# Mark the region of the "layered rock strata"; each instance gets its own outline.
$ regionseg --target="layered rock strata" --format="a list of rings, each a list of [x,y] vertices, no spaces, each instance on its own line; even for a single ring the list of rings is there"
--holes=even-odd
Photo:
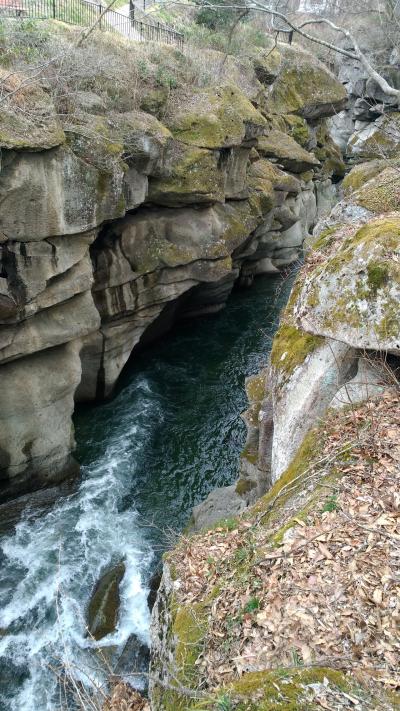
[[[236,280],[246,286],[260,273],[275,273],[298,258],[305,237],[332,200],[334,182],[344,172],[340,155],[326,133],[325,118],[345,105],[345,90],[324,67],[298,49],[277,47],[256,57],[251,87],[225,84],[221,87],[193,88],[181,102],[178,97],[162,122],[155,116],[137,109],[122,112],[106,111],[101,100],[91,100],[61,123],[47,91],[28,82],[22,93],[27,106],[38,108],[31,127],[10,118],[16,111],[12,90],[4,112],[4,129],[0,133],[2,154],[0,178],[0,372],[3,377],[1,392],[0,475],[2,500],[64,478],[77,468],[71,457],[74,441],[71,419],[75,401],[87,401],[110,396],[120,373],[135,347],[160,335],[177,319],[222,308]],[[164,48],[173,62],[177,51]]]

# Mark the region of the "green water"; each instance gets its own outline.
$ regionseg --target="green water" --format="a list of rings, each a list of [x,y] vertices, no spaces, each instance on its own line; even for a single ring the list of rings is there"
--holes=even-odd
[[[149,532],[150,539],[159,541],[162,537],[161,528],[182,528],[187,521],[193,506],[205,498],[212,488],[232,483],[237,477],[239,455],[245,441],[245,427],[239,415],[247,406],[244,384],[246,376],[256,373],[266,363],[280,312],[288,297],[292,279],[259,277],[251,289],[234,291],[225,309],[217,314],[181,323],[148,350],[134,357],[124,372],[115,397],[110,403],[81,411],[76,418],[76,434],[78,442],[78,457],[85,467],[104,457],[110,439],[130,430],[128,425],[134,413],[138,430],[127,437],[123,445],[127,454],[122,467],[131,480],[121,505],[127,508],[134,507],[147,522],[156,524],[154,530]]]
[[[99,663],[98,647],[107,646],[120,652],[132,636],[147,644],[149,631],[148,582],[164,547],[171,541],[171,531],[179,532],[189,519],[192,507],[206,497],[212,488],[232,483],[237,477],[239,455],[245,440],[245,428],[239,414],[246,408],[245,379],[266,364],[278,317],[290,291],[291,279],[260,277],[251,289],[233,292],[226,308],[218,314],[182,323],[150,348],[135,356],[126,368],[112,401],[95,406],[81,408],[75,416],[77,451],[83,469],[76,490],[39,515],[27,511],[13,533],[0,538],[0,626],[9,632],[0,638],[0,711],[58,711],[60,687],[53,668],[63,669],[67,663],[74,678],[81,683],[104,682],[108,673]],[[126,572],[120,587],[121,603],[117,630],[97,643],[87,638],[85,613],[94,587],[102,572],[124,558]]]

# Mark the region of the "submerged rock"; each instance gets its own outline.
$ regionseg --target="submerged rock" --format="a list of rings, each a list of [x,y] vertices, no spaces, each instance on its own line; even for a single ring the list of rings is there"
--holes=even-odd
[[[125,573],[125,564],[122,562],[104,573],[97,583],[92,594],[88,609],[87,620],[88,634],[96,640],[99,640],[115,631],[118,620],[120,601],[119,587]]]

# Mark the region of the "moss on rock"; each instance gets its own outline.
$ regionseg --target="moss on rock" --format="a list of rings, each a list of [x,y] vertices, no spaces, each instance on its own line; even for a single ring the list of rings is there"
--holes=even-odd
[[[234,85],[227,85],[217,89],[198,91],[192,95],[184,108],[180,107],[166,122],[174,137],[182,142],[204,148],[215,148],[239,145],[247,138],[254,138],[262,132],[266,125],[266,120],[254,107],[238,87]]]
[[[315,155],[305,150],[292,138],[288,135],[278,130],[272,130],[267,135],[263,136],[258,139],[258,152],[263,156],[267,158],[274,158],[287,170],[293,172],[300,173],[308,169],[319,165],[319,162]]]
[[[342,184],[345,194],[349,194],[352,192],[361,188],[369,181],[395,162],[391,160],[389,161],[381,159],[377,159],[375,160],[367,161],[354,166],[344,178]]]
[[[271,354],[271,363],[273,367],[288,374],[292,373],[294,369],[301,365],[310,353],[311,353],[325,341],[322,337],[310,334],[292,325],[282,322],[274,338]]]
[[[312,689],[313,684],[328,683],[332,690],[350,692],[351,687],[343,672],[323,667],[315,667],[311,669],[286,669],[271,671],[248,672],[243,675],[241,679],[223,689],[226,697],[234,702],[235,711],[271,711],[276,708],[282,711],[318,711],[321,707],[319,703],[313,703],[312,696],[307,691]]]
[[[309,330],[344,342],[359,348],[375,348],[398,349],[398,339],[400,335],[399,303],[400,283],[400,267],[394,256],[400,250],[400,214],[392,214],[385,218],[375,219],[349,235],[344,235],[338,249],[323,263],[313,270],[306,284],[300,300],[301,322],[304,320]]]
[[[359,159],[369,160],[395,157],[400,154],[400,112],[394,112],[383,115],[375,123],[369,124],[364,128],[354,134],[350,139],[348,145],[348,150],[350,154],[355,156]]]
[[[329,116],[343,107],[347,98],[346,90],[340,82],[325,68],[306,54],[302,57],[299,51],[297,66],[285,66],[280,73],[273,85],[268,102],[268,107],[271,113],[286,114],[295,114],[308,119],[314,119],[321,116]]]
[[[287,133],[301,146],[304,148],[306,148],[310,140],[310,130],[306,121],[303,117],[292,114],[284,115],[284,119],[286,126]]]
[[[351,198],[357,204],[373,212],[379,213],[395,211],[400,209],[400,176],[399,167],[393,166],[385,169],[360,188]]]
[[[163,176],[150,178],[148,201],[167,206],[177,206],[189,203],[199,203],[224,202],[224,174],[219,168],[218,153],[208,150],[186,145],[182,143],[174,142],[169,145],[165,159]]]
[[[248,174],[248,181],[250,186],[256,189],[270,191],[270,185],[275,190],[279,190],[295,194],[299,194],[301,187],[300,181],[297,178],[286,173],[266,159],[260,159],[251,164]]]

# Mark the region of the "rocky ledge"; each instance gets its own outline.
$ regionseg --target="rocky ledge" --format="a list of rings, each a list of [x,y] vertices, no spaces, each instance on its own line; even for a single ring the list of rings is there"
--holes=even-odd
[[[355,167],[344,180],[344,196],[327,218],[320,221],[308,241],[306,261],[298,276],[273,343],[268,367],[246,382],[250,406],[244,416],[249,434],[241,459],[241,473],[236,488],[218,489],[194,513],[200,532],[183,538],[164,560],[164,573],[152,617],[151,702],[154,711],[227,708],[244,711],[376,708],[394,711],[399,705],[399,651],[396,627],[399,608],[396,594],[400,457],[399,443],[400,267],[400,236],[399,160],[375,161]]]
[[[275,273],[298,258],[304,239],[332,203],[336,181],[345,174],[339,151],[328,135],[325,119],[345,106],[346,91],[324,67],[302,50],[279,45],[257,53],[245,68],[229,58],[230,81],[223,78],[224,57],[212,52],[210,56],[218,75],[218,86],[209,79],[188,85],[182,79],[183,66],[196,74],[196,61],[170,47],[158,47],[154,73],[144,81],[139,99],[128,80],[135,73],[143,48],[126,47],[124,40],[100,34],[92,36],[76,58],[81,70],[72,74],[75,84],[66,100],[53,88],[51,75],[36,85],[25,81],[16,51],[12,80],[4,70],[3,83],[8,99],[1,107],[0,236],[0,465],[0,501],[59,481],[76,472],[72,419],[74,403],[108,397],[134,349],[165,332],[176,319],[222,308],[235,282],[248,286],[256,274]],[[51,22],[50,28],[67,47],[73,40],[73,31]],[[165,85],[159,78],[163,66],[178,79]],[[108,59],[105,66],[93,66],[93,51]],[[155,48],[150,47],[146,61],[153,67]],[[125,69],[109,79],[118,61]],[[46,41],[41,33],[41,51],[46,52]]]

